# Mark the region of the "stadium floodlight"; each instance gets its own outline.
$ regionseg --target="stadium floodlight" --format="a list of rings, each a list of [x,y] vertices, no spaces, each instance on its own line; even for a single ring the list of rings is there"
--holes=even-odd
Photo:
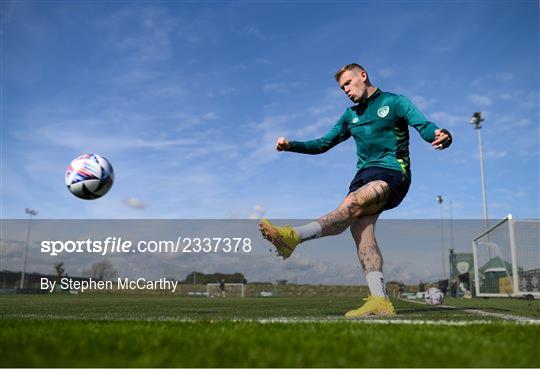
[[[481,132],[482,125],[481,124],[485,119],[481,112],[474,112],[471,118],[470,122],[474,127],[477,132],[478,138],[479,149],[480,161],[481,181],[482,185],[483,213],[485,226],[486,231],[489,227],[488,222],[487,197],[486,192],[485,178],[484,171],[483,152],[483,148]]]
[[[445,256],[444,235],[444,231],[443,210],[443,203],[444,199],[443,199],[442,195],[438,195],[436,198],[437,201],[440,206],[440,218],[441,240],[441,244],[442,266],[442,271],[443,279],[447,278],[446,277]]]
[[[32,209],[28,208],[25,208],[25,213],[30,215],[30,216],[34,215],[35,217],[38,213],[37,210]]]
[[[471,118],[470,123],[474,125],[475,125],[475,129],[480,129],[481,127],[481,122],[484,121],[484,118],[481,112],[475,112]]]
[[[32,216],[36,216],[38,214],[37,210],[32,209],[28,208],[25,208],[25,213],[30,215],[29,216],[28,229],[26,243],[25,247],[24,258],[23,269],[20,282],[20,289],[23,289],[24,287],[25,278],[27,263],[28,250],[30,237]]]
[[[449,201],[449,205],[450,221],[450,236],[451,240],[450,245],[451,250],[454,250],[454,239],[453,220],[453,216],[452,205],[452,201]]]

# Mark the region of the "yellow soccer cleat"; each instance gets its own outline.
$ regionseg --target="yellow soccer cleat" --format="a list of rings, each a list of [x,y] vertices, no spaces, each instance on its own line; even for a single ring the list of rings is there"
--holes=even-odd
[[[276,247],[277,253],[285,259],[289,257],[292,254],[296,247],[301,241],[300,237],[294,229],[290,226],[284,226],[280,227],[274,226],[271,222],[266,219],[262,219],[260,223],[260,230],[263,237],[271,242]]]
[[[391,302],[387,299],[383,297],[375,296],[371,296],[363,300],[367,302],[364,305],[357,309],[349,311],[345,314],[345,317],[350,318],[356,318],[372,316],[391,317],[395,317],[396,315],[394,308]]]

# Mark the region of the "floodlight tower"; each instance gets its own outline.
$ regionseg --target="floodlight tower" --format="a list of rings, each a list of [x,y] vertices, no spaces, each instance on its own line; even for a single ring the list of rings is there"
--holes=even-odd
[[[443,210],[443,203],[444,199],[443,199],[442,195],[437,195],[436,199],[440,206],[440,218],[441,240],[441,247],[442,263],[443,279],[447,278],[446,277],[445,256],[444,235],[444,231]]]
[[[453,251],[454,249],[454,239],[453,220],[453,216],[452,205],[452,201],[449,202],[450,218],[450,236],[451,240],[450,243],[450,247]]]
[[[485,181],[484,169],[483,152],[483,148],[481,132],[481,122],[485,121],[481,112],[475,112],[472,116],[470,122],[474,127],[477,132],[478,138],[479,149],[480,161],[480,167],[482,188],[483,210],[484,221],[486,230],[489,228],[488,223],[488,218],[487,199]]]
[[[27,263],[28,250],[30,237],[32,216],[36,216],[38,214],[37,210],[26,208],[25,211],[26,214],[29,214],[28,230],[27,235],[24,257],[23,269],[20,282],[20,289],[24,289],[24,284],[26,271]]]

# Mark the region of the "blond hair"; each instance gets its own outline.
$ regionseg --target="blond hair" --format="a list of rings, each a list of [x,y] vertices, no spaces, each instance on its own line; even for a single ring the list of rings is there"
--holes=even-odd
[[[338,71],[335,74],[335,79],[338,83],[343,73],[344,73],[347,71],[363,71],[367,73],[365,69],[360,65],[356,63],[352,63],[344,66]]]

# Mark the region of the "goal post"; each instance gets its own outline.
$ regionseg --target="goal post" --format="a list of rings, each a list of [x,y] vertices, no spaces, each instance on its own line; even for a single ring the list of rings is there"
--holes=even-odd
[[[509,215],[473,239],[472,243],[474,264],[474,279],[476,295],[480,297],[516,297],[530,295],[540,297],[540,220],[516,220]]]
[[[206,288],[207,286],[207,297],[211,298],[212,297],[236,297],[245,298],[245,283],[225,283],[223,292],[220,288],[221,283],[207,283]]]

